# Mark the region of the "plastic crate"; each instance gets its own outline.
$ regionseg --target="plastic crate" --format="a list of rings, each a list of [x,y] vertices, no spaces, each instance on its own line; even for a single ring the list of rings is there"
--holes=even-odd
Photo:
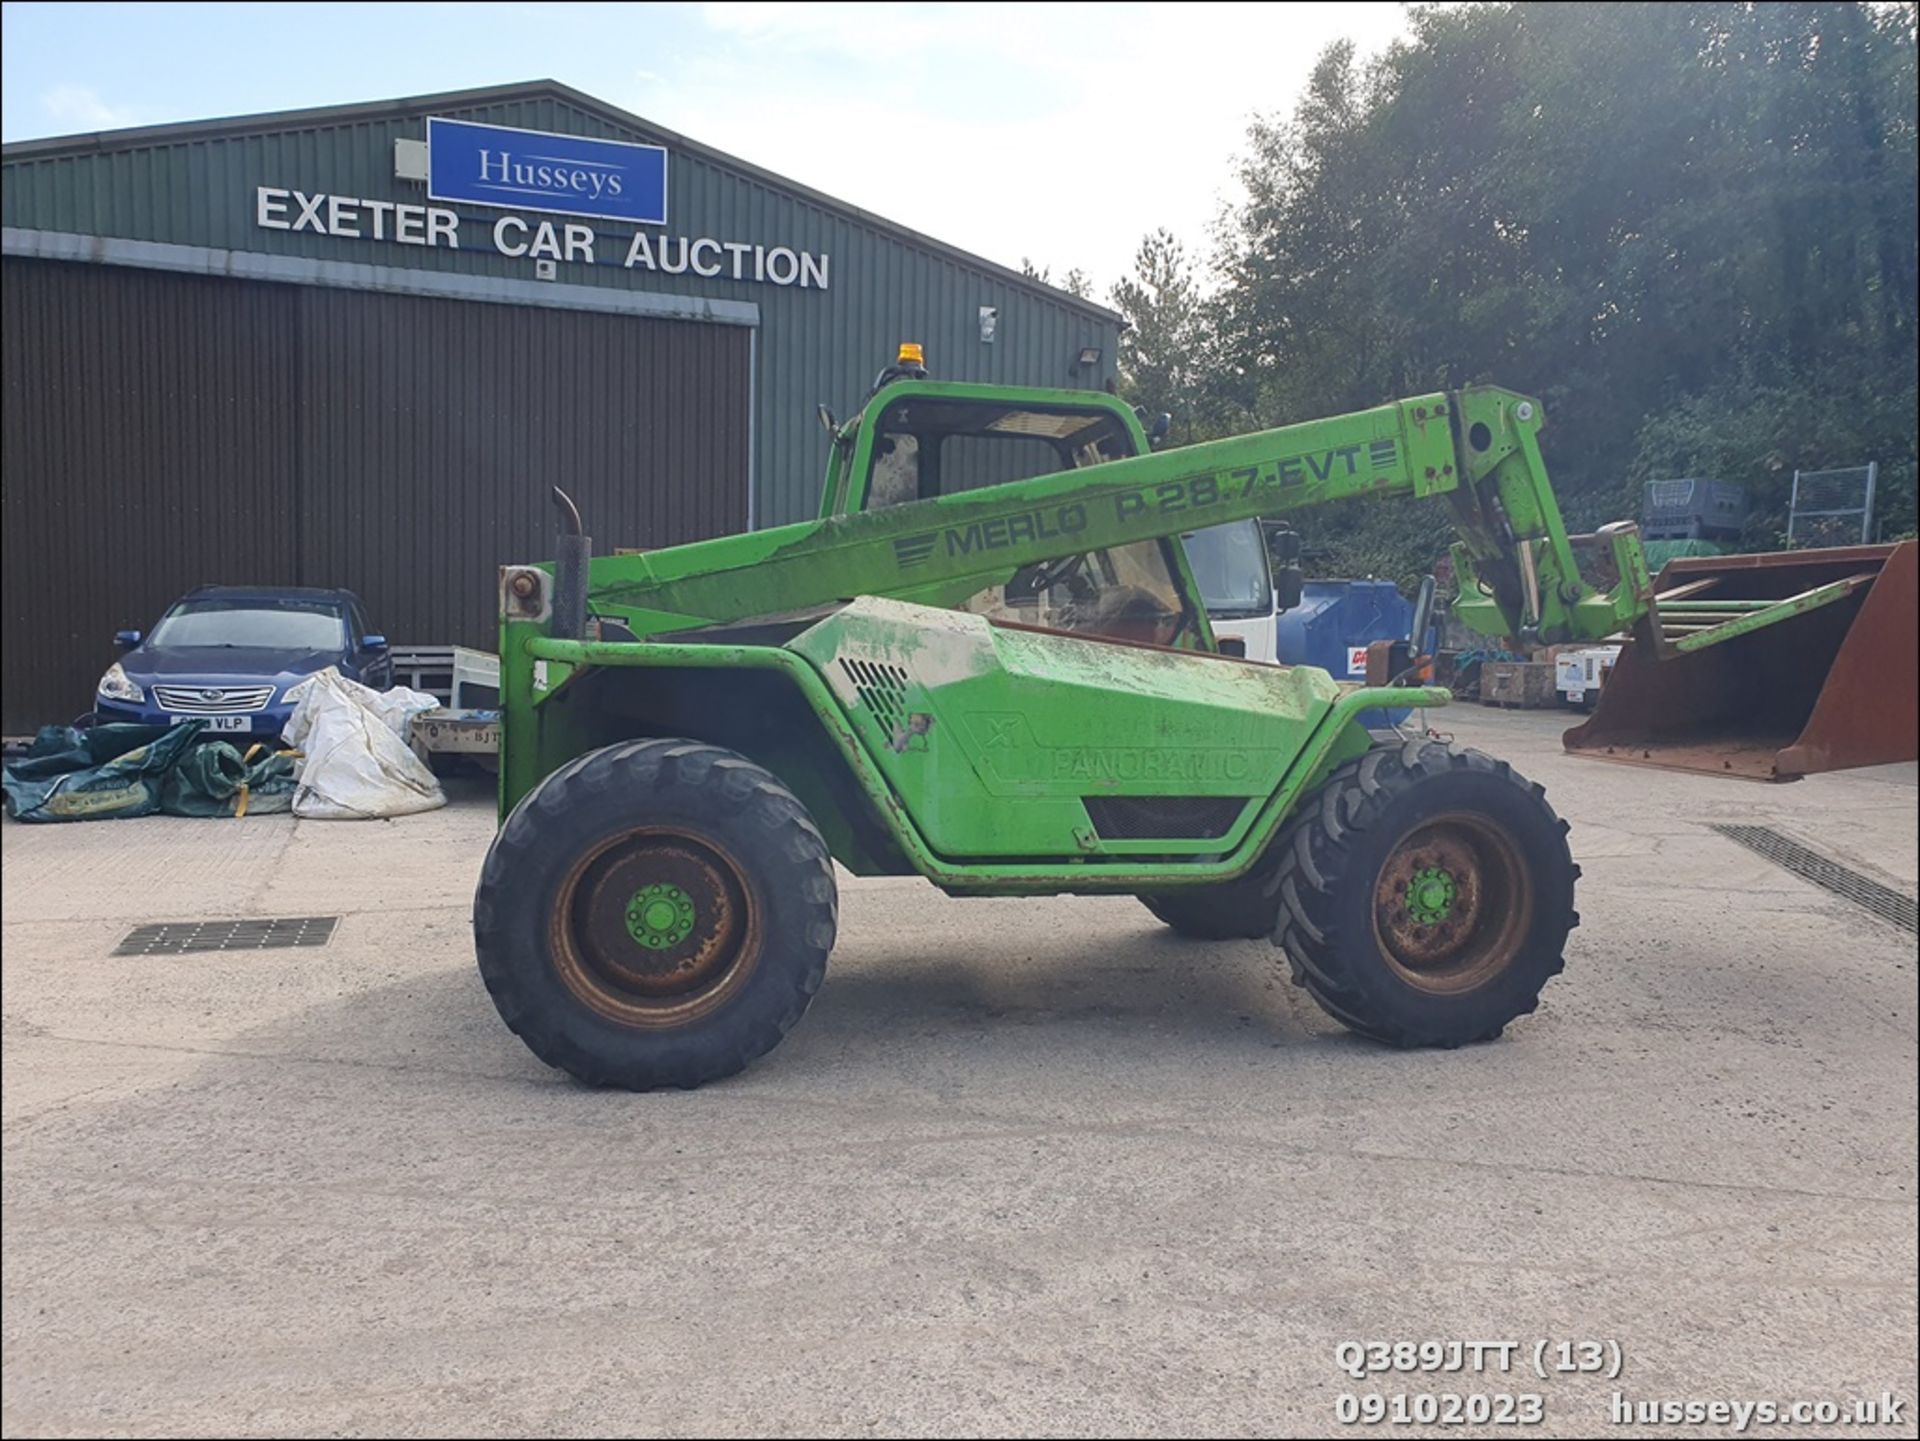
[[[1740,483],[1694,478],[1649,481],[1644,488],[1641,521],[1643,540],[1704,539],[1737,535],[1745,523],[1748,510],[1747,492]]]

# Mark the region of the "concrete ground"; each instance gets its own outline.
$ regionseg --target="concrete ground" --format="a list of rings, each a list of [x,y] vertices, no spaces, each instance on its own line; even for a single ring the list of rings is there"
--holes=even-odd
[[[1611,1431],[1610,1400],[1906,1400],[1898,1425],[1834,1434],[1916,1434],[1916,988],[1914,939],[1708,831],[1709,821],[1770,823],[1911,893],[1917,878],[1913,765],[1775,787],[1640,771],[1560,755],[1557,716],[1463,708],[1433,718],[1547,783],[1586,871],[1567,972],[1504,1041],[1452,1053],[1393,1053],[1350,1038],[1276,975],[1267,946],[1181,943],[1127,899],[948,900],[919,882],[848,882],[829,979],[790,1041],[741,1078],[692,1094],[593,1093],[540,1066],[498,1022],[471,961],[466,907],[493,821],[483,796],[397,823],[154,820],[4,829],[4,1431],[9,1435],[403,1434],[1327,1433],[1344,1395],[1538,1393],[1547,1435]],[[115,960],[108,952],[142,920],[341,914],[325,949]],[[1514,1374],[1350,1378],[1335,1362],[1342,1341],[1516,1341]],[[1621,1379],[1531,1374],[1538,1340],[1618,1343]]]

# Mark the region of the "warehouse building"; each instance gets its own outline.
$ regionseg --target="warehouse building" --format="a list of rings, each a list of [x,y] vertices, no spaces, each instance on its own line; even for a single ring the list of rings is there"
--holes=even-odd
[[[560,483],[580,501],[599,549],[652,548],[811,516],[828,445],[815,408],[849,414],[901,339],[923,342],[931,370],[944,377],[1094,389],[1113,381],[1118,315],[669,132],[552,81],[410,99],[17,143],[3,148],[4,423],[0,466],[5,734],[86,711],[117,628],[145,629],[179,593],[206,582],[349,586],[397,643],[493,646],[495,567],[552,552],[548,485]]]

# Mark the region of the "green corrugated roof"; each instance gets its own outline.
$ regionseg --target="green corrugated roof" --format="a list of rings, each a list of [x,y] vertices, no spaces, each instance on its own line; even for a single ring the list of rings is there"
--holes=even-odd
[[[0,161],[30,160],[134,150],[206,139],[320,128],[363,120],[423,117],[451,109],[517,100],[556,99],[598,115],[612,125],[634,130],[704,162],[838,214],[884,234],[897,242],[984,272],[1107,323],[1127,324],[1122,316],[1111,309],[941,241],[681,135],[557,81],[544,79],[421,96],[33,139],[0,146]]]

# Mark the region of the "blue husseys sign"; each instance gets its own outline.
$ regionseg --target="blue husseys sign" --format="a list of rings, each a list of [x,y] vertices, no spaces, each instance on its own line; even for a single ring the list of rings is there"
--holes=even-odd
[[[431,199],[659,225],[665,224],[667,151],[662,147],[499,127],[431,116],[427,119],[429,170],[428,193]]]

